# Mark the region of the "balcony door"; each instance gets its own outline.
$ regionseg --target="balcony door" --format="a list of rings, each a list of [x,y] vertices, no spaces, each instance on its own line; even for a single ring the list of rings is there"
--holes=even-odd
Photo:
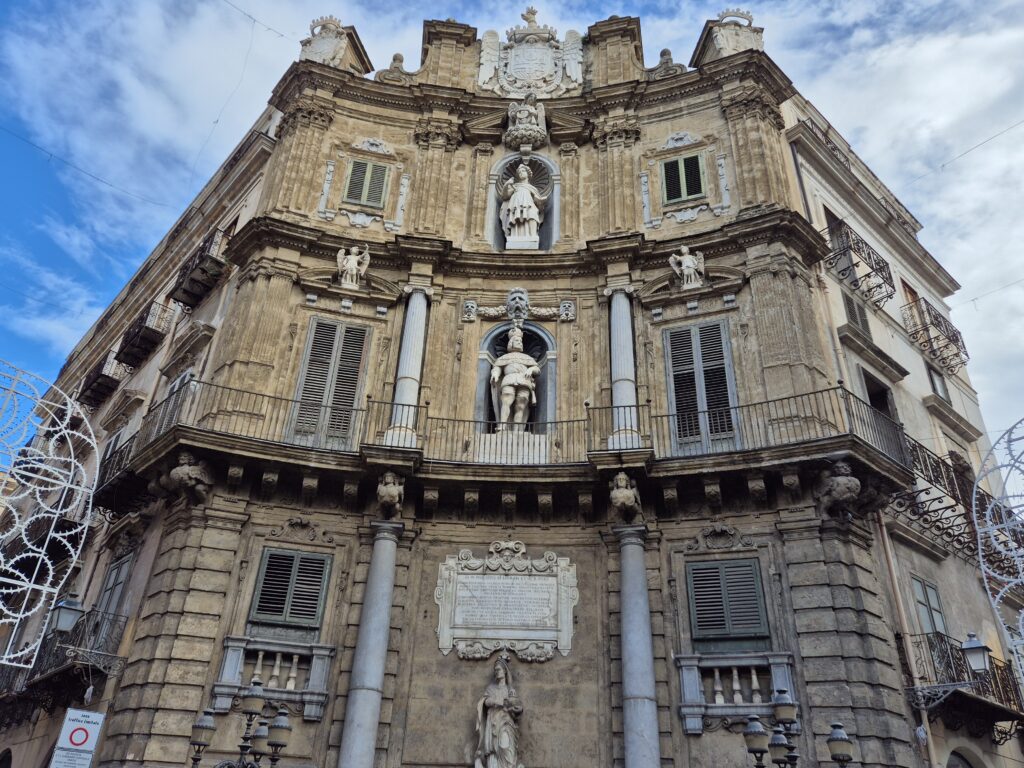
[[[85,637],[75,638],[80,641],[80,646],[108,653],[116,653],[120,635],[119,627],[121,618],[126,612],[122,602],[133,558],[131,553],[113,561],[107,570],[101,590],[93,610],[86,614],[85,619],[88,623],[85,629]]]
[[[666,330],[666,347],[671,409],[672,450],[675,455],[700,455],[734,450],[739,447],[735,421],[735,391],[726,321],[716,321]]]

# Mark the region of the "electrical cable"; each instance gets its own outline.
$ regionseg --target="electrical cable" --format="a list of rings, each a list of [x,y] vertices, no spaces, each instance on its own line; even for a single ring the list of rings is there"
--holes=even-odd
[[[286,38],[294,41],[299,42],[297,39],[274,28],[261,21],[229,0],[221,0],[226,4],[235,10],[248,18],[253,22],[259,24],[267,30],[276,34],[281,38]]]
[[[947,166],[960,159],[976,149],[986,144],[1012,130],[1024,124],[1024,119],[1023,119],[992,135],[949,160],[910,181],[907,186],[911,186],[920,180],[932,174],[942,170]]]

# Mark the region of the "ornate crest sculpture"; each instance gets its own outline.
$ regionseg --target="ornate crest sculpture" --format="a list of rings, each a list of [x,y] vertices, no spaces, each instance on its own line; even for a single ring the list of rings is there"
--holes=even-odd
[[[310,25],[310,37],[301,41],[300,60],[309,60],[335,67],[340,67],[345,52],[348,46],[348,40],[340,21],[331,15],[313,20]]]
[[[538,25],[536,21],[537,10],[530,6],[521,16],[527,26],[517,26],[507,31],[507,43],[502,44],[495,30],[486,31],[482,39],[478,84],[481,89],[491,91],[505,97],[522,98],[530,91],[541,97],[559,96],[582,85],[583,75],[583,47],[581,34],[573,30],[568,31],[563,42],[558,42],[556,30],[550,27]]]
[[[49,613],[79,557],[92,516],[92,495],[97,471],[86,467],[86,457],[96,454],[96,442],[84,413],[76,402],[53,385],[0,360],[0,637],[8,638],[0,647],[0,663],[27,668],[33,665]]]

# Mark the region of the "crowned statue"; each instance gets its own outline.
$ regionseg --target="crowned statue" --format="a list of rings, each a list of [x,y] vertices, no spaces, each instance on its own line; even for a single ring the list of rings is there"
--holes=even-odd
[[[539,248],[539,231],[544,219],[544,210],[550,194],[543,194],[532,184],[533,170],[525,163],[520,163],[516,169],[513,177],[504,181],[498,180],[496,190],[502,202],[499,214],[506,238],[505,249],[510,250],[530,250]]]
[[[530,406],[536,404],[536,379],[540,371],[537,361],[524,351],[523,332],[520,327],[514,326],[508,333],[507,352],[495,360],[492,366],[490,379],[493,403],[497,422],[496,432],[510,431],[524,432],[529,415]]]

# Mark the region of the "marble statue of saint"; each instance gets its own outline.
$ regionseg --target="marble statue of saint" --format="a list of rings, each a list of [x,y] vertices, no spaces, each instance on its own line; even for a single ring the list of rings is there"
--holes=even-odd
[[[679,252],[671,254],[669,258],[669,265],[679,278],[683,288],[694,288],[702,286],[704,282],[704,260],[703,255],[700,251],[692,252],[684,244]]]
[[[348,287],[358,287],[360,278],[364,276],[370,261],[369,246],[363,243],[362,252],[357,244],[347,251],[344,247],[337,252],[338,267],[341,284]]]
[[[535,380],[540,371],[536,360],[524,352],[523,333],[519,327],[513,327],[508,334],[507,352],[496,359],[492,367],[490,379],[495,412],[497,419],[496,432],[506,431],[511,427],[512,431],[524,431],[529,414],[530,406],[536,403]]]
[[[508,179],[503,183],[499,180],[497,184],[498,195],[503,201],[500,210],[500,217],[506,237],[506,249],[536,249],[539,244],[539,230],[543,220],[543,210],[550,194],[544,195],[531,183],[533,171],[524,163],[520,163],[515,172],[514,178]]]
[[[523,768],[518,761],[519,730],[517,720],[524,710],[513,686],[510,669],[505,659],[499,659],[494,666],[494,680],[487,687],[477,704],[477,725],[478,740],[474,768]]]

